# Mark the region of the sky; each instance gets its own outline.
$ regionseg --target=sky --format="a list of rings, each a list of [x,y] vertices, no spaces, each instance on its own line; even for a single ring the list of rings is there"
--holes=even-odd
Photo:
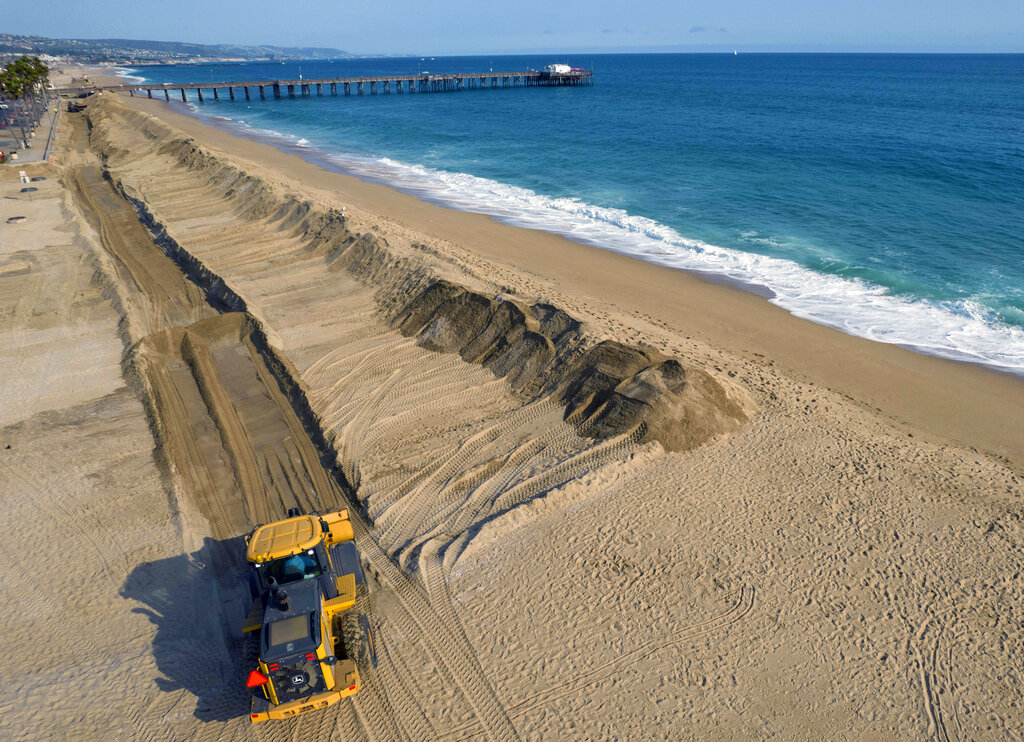
[[[474,0],[294,0],[288,3],[255,0],[31,0],[4,3],[0,31],[60,38],[120,38],[191,42],[333,47],[357,54],[395,54],[438,55],[534,52],[705,51],[801,51],[1024,52],[1024,0],[631,0],[516,0],[510,4]]]

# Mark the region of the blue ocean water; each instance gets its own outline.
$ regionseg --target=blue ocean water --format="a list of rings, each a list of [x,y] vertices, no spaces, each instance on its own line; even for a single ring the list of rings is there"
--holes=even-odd
[[[539,68],[556,60],[595,69],[594,87],[481,90],[455,94],[324,97],[211,101],[188,108],[212,123],[278,144],[324,164],[458,208],[488,213],[511,223],[563,233],[571,238],[669,266],[727,277],[755,287],[793,314],[864,337],[1024,374],[1024,55],[606,55],[349,59],[335,61],[143,67],[124,72],[154,82],[252,80]]]

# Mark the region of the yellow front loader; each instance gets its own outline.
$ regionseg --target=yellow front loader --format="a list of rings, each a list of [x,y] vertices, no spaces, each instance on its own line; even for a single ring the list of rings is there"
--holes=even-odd
[[[367,615],[356,608],[357,599],[366,593],[365,580],[347,511],[304,515],[293,509],[287,519],[256,527],[246,539],[246,559],[251,563],[250,582],[253,603],[243,628],[244,632],[259,632],[258,666],[249,673],[246,685],[253,690],[250,718],[253,723],[273,719],[284,719],[332,705],[344,697],[358,693],[362,682],[378,661]]]

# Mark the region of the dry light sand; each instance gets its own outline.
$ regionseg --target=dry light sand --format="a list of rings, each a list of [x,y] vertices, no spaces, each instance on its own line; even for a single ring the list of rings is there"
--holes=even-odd
[[[505,226],[333,173],[266,146],[236,138],[147,100],[92,98],[85,114],[63,115],[55,163],[32,171],[47,178],[28,202],[12,169],[0,167],[0,486],[6,566],[0,574],[0,736],[4,739],[304,740],[549,739],[1024,739],[1024,558],[1024,381],[864,341],[796,319],[755,296],[548,235]],[[241,535],[290,508],[350,508],[373,587],[371,619],[379,638],[380,666],[353,700],[286,722],[249,726],[241,623],[248,609]]]

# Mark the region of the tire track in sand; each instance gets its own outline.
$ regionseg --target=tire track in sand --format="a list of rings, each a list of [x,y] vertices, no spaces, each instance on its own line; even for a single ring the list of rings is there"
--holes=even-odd
[[[410,557],[416,549],[430,540],[443,535],[449,540],[456,539],[476,523],[482,512],[491,510],[497,497],[530,465],[537,465],[542,454],[552,447],[562,451],[571,449],[572,445],[582,441],[572,429],[558,421],[540,435],[528,438],[509,453],[495,470],[483,472],[483,478],[472,487],[461,503],[457,502],[446,492],[442,492],[438,499],[442,507],[426,522],[425,532],[414,538],[402,552],[400,563]]]
[[[407,697],[402,700],[411,701],[413,712],[403,717],[396,713],[391,702],[392,691],[397,689],[391,677],[387,683],[381,677],[386,674],[390,676],[392,671],[380,664],[385,650],[381,640],[382,632],[379,627],[374,627],[378,658],[378,667],[368,673],[358,694],[352,697],[352,705],[364,728],[372,738],[383,741],[392,740],[408,740],[412,742],[430,738],[408,733],[402,721],[412,721],[415,725],[418,716],[423,717],[422,710],[415,701]]]
[[[88,529],[81,524],[82,515],[89,512],[85,510],[73,513],[56,497],[50,495],[34,483],[22,467],[17,467],[6,461],[0,459],[0,466],[6,471],[9,478],[18,480],[24,487],[24,492],[41,514],[40,521],[53,519],[51,508],[55,509],[60,515],[55,519],[60,528],[79,533],[84,541],[89,546],[103,566],[101,570],[104,577],[116,591],[120,586],[121,582],[128,573],[128,557],[118,543],[112,538],[105,539],[107,548],[103,549]],[[126,563],[124,569],[118,571],[107,558],[107,553],[119,553]],[[107,531],[94,515],[88,514],[94,524],[96,533],[107,535]]]
[[[929,737],[945,742],[966,738],[957,708],[957,685],[953,678],[953,651],[961,634],[959,630],[959,619],[954,615],[951,621],[945,618],[955,611],[951,608],[935,612],[929,604],[926,608],[928,614],[908,642],[915,656],[923,706],[928,725],[927,733]],[[932,622],[936,625],[932,631]]]
[[[377,670],[376,676],[382,679],[388,697],[396,701],[400,699],[404,702],[402,706],[408,710],[403,720],[407,735],[413,742],[438,738],[438,733],[419,705],[412,687],[403,678],[412,677],[412,673],[399,653],[391,650],[391,640],[385,624],[375,623],[373,628],[379,645],[378,654],[380,660]]]
[[[420,526],[436,503],[447,482],[459,473],[464,471],[499,439],[520,427],[550,413],[555,406],[547,400],[526,405],[501,418],[495,423],[465,439],[447,455],[440,459],[430,475],[421,483],[402,496],[377,519],[380,542],[393,550],[415,537]]]
[[[390,559],[374,538],[366,523],[360,518],[352,521],[357,541],[365,546],[363,553],[380,581],[392,589],[401,606],[401,610],[391,611],[388,616],[408,636],[419,636],[439,666],[452,677],[479,720],[481,733],[492,740],[517,740],[518,735],[497,695],[484,673],[474,650],[458,627],[453,627],[436,613],[429,600],[408,574]]]
[[[669,638],[654,638],[625,653],[619,655],[613,660],[590,669],[572,678],[530,695],[509,706],[508,713],[513,718],[521,718],[555,701],[575,695],[589,687],[595,686],[612,678],[615,672],[642,658],[664,650],[685,644],[725,629],[747,617],[753,610],[755,603],[755,588],[750,585],[743,585],[733,599],[731,606],[724,612],[710,619],[676,629]],[[448,731],[447,739],[474,739],[478,733],[478,727],[474,722]]]
[[[644,434],[644,427],[642,424],[632,431],[614,438],[607,439],[552,467],[502,493],[496,498],[490,511],[492,515],[505,511],[529,499],[578,477],[586,471],[595,468],[602,461],[621,456],[637,444]]]

